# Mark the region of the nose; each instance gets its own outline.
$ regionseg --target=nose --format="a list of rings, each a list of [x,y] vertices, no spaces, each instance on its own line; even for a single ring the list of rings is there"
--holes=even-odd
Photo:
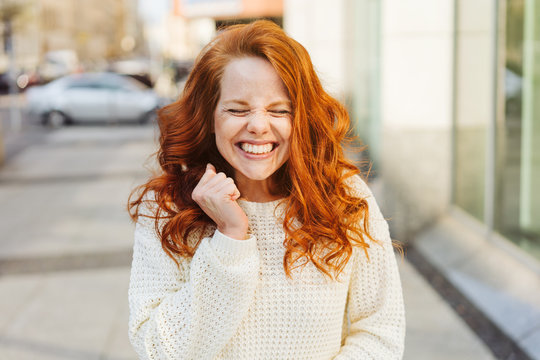
[[[260,111],[255,111],[248,117],[247,130],[252,133],[257,134],[264,134],[270,130],[270,122],[269,115],[266,111],[262,110]]]

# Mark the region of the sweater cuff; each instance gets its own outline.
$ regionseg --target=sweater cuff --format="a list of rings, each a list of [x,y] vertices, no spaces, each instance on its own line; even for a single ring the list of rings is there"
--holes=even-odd
[[[216,229],[214,234],[209,243],[213,250],[218,254],[223,254],[228,257],[244,258],[249,256],[255,253],[257,248],[256,245],[256,239],[252,234],[248,239],[244,240],[238,240],[225,235]]]

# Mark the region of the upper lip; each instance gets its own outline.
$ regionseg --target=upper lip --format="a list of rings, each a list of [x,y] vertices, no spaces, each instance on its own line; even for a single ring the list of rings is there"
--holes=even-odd
[[[273,144],[277,144],[279,143],[275,141],[263,140],[241,140],[243,141],[239,141],[238,144],[247,143],[247,144],[258,145]]]

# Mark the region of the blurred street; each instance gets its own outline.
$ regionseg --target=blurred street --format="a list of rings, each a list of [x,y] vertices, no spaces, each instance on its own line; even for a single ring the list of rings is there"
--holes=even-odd
[[[0,95],[0,134],[3,139],[5,157],[9,159],[15,154],[29,145],[37,143],[43,139],[45,134],[50,130],[46,127],[42,126],[35,120],[31,122],[24,110],[26,101],[24,94],[18,94],[12,98],[8,95]],[[16,112],[20,118],[12,120],[10,116],[10,105],[15,105]]]
[[[152,167],[147,157],[154,152],[155,129],[150,125],[126,125],[122,126],[73,126],[39,132],[40,140],[21,149],[10,158],[0,171],[0,306],[0,359],[13,360],[36,359],[136,359],[127,337],[128,306],[127,299],[133,228],[125,209],[126,199],[131,189],[145,178],[148,166]],[[406,260],[399,259],[404,289],[408,324],[405,359],[493,359],[488,349]]]
[[[129,191],[145,177],[144,161],[153,150],[153,127],[129,126],[106,127],[86,126],[64,128],[59,130],[40,133],[41,139],[13,155],[0,171],[0,304],[0,359],[133,359],[134,355],[127,340],[127,292],[133,228],[124,209]]]
[[[274,0],[78,0],[0,0],[0,360],[51,359],[136,359],[127,337],[128,306],[127,297],[134,227],[125,208],[130,191],[145,180],[155,166],[151,156],[156,150],[156,110],[178,97],[199,53],[224,27],[267,18],[306,48],[326,92],[347,106],[353,132],[367,151],[350,155],[359,166],[365,159],[371,168],[370,185],[389,224],[392,237],[404,244],[406,256],[399,259],[407,315],[406,360],[540,359],[540,158],[540,46],[540,1],[472,2],[453,0],[372,1]]]

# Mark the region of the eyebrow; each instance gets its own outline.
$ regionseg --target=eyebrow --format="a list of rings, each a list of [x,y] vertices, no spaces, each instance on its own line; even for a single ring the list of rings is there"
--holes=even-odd
[[[233,99],[231,100],[224,101],[224,105],[225,104],[233,103],[246,106],[249,106],[249,103],[243,100]],[[285,100],[281,101],[277,101],[273,102],[267,106],[285,105],[290,106],[292,105],[290,101],[288,100]]]

